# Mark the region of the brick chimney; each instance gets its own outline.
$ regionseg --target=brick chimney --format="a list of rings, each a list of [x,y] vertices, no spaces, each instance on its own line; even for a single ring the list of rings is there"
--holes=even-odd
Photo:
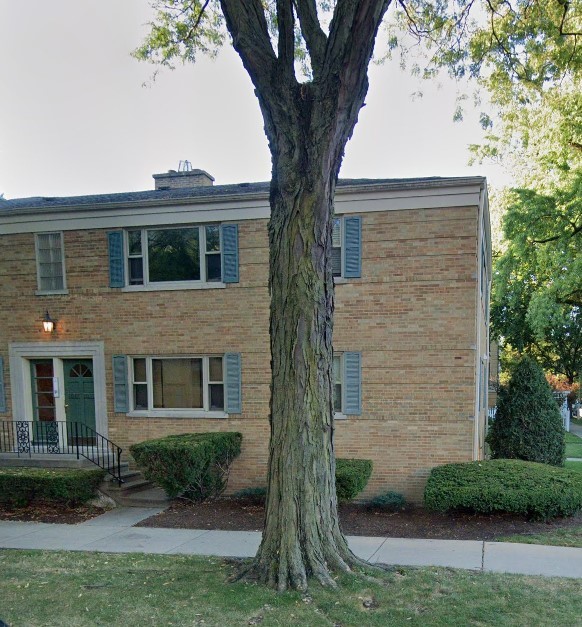
[[[181,189],[191,187],[208,186],[212,186],[215,179],[210,174],[203,170],[199,169],[181,169],[180,171],[170,170],[166,173],[158,174],[152,174],[155,181],[155,190]]]

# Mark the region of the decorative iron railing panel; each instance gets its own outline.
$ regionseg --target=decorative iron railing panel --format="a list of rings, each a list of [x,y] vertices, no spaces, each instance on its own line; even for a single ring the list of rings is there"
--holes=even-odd
[[[110,440],[83,423],[63,421],[0,421],[0,453],[13,454],[18,457],[31,457],[36,454],[59,455],[75,455],[77,459],[84,458],[103,469],[121,484],[121,457],[122,449]]]

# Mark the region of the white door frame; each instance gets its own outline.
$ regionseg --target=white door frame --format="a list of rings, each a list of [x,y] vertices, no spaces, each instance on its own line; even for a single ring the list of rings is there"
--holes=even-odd
[[[79,358],[92,359],[93,365],[95,404],[96,431],[107,438],[108,429],[106,395],[104,345],[103,341],[93,342],[50,342],[38,343],[13,343],[9,345],[10,377],[12,394],[13,420],[33,421],[32,397],[30,367],[30,359],[58,359],[54,374],[59,379],[60,397],[56,399],[56,412],[57,420],[65,420],[64,393],[64,374],[62,366],[62,360]]]

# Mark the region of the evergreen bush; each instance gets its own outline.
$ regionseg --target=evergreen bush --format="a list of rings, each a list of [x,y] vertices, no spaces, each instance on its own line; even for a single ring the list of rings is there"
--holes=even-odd
[[[392,491],[389,491],[375,497],[370,501],[370,508],[385,511],[393,512],[401,510],[405,507],[406,503],[405,497],[400,493]]]
[[[496,416],[490,426],[487,441],[491,449],[491,457],[495,459],[518,459],[560,466],[564,466],[565,448],[565,439],[561,416],[555,400],[541,368],[530,357],[524,357],[516,364],[507,387],[500,391]]]
[[[337,496],[340,501],[352,500],[364,489],[371,475],[372,469],[372,461],[364,459],[336,459],[336,490]]]
[[[132,445],[130,451],[136,462],[143,471],[145,477],[163,488],[170,498],[181,496],[194,501],[201,501],[220,494],[225,490],[231,461],[240,454],[242,434],[234,432],[204,433],[173,435]]]
[[[98,487],[106,475],[104,470],[24,468],[0,468],[0,502],[9,506],[23,506],[35,502],[41,501],[73,505],[77,505],[85,502],[96,496]]]
[[[248,502],[253,505],[264,505],[266,500],[267,487],[252,487],[240,490],[233,494],[233,497],[239,499],[244,500]]]
[[[545,520],[556,517],[573,515],[582,508],[582,474],[569,470],[532,462],[505,459],[442,465],[432,470],[425,489],[424,500],[427,509],[442,512],[461,510],[484,513],[502,512],[523,515],[536,520]]]

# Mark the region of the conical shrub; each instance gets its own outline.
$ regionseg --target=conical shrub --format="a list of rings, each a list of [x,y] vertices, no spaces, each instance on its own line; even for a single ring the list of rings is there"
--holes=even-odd
[[[501,390],[495,419],[490,425],[487,441],[490,445],[492,458],[505,459],[518,459],[560,466],[564,466],[565,448],[565,436],[560,413],[550,387],[545,378],[542,370],[530,357],[524,357],[516,365],[507,387]]]

